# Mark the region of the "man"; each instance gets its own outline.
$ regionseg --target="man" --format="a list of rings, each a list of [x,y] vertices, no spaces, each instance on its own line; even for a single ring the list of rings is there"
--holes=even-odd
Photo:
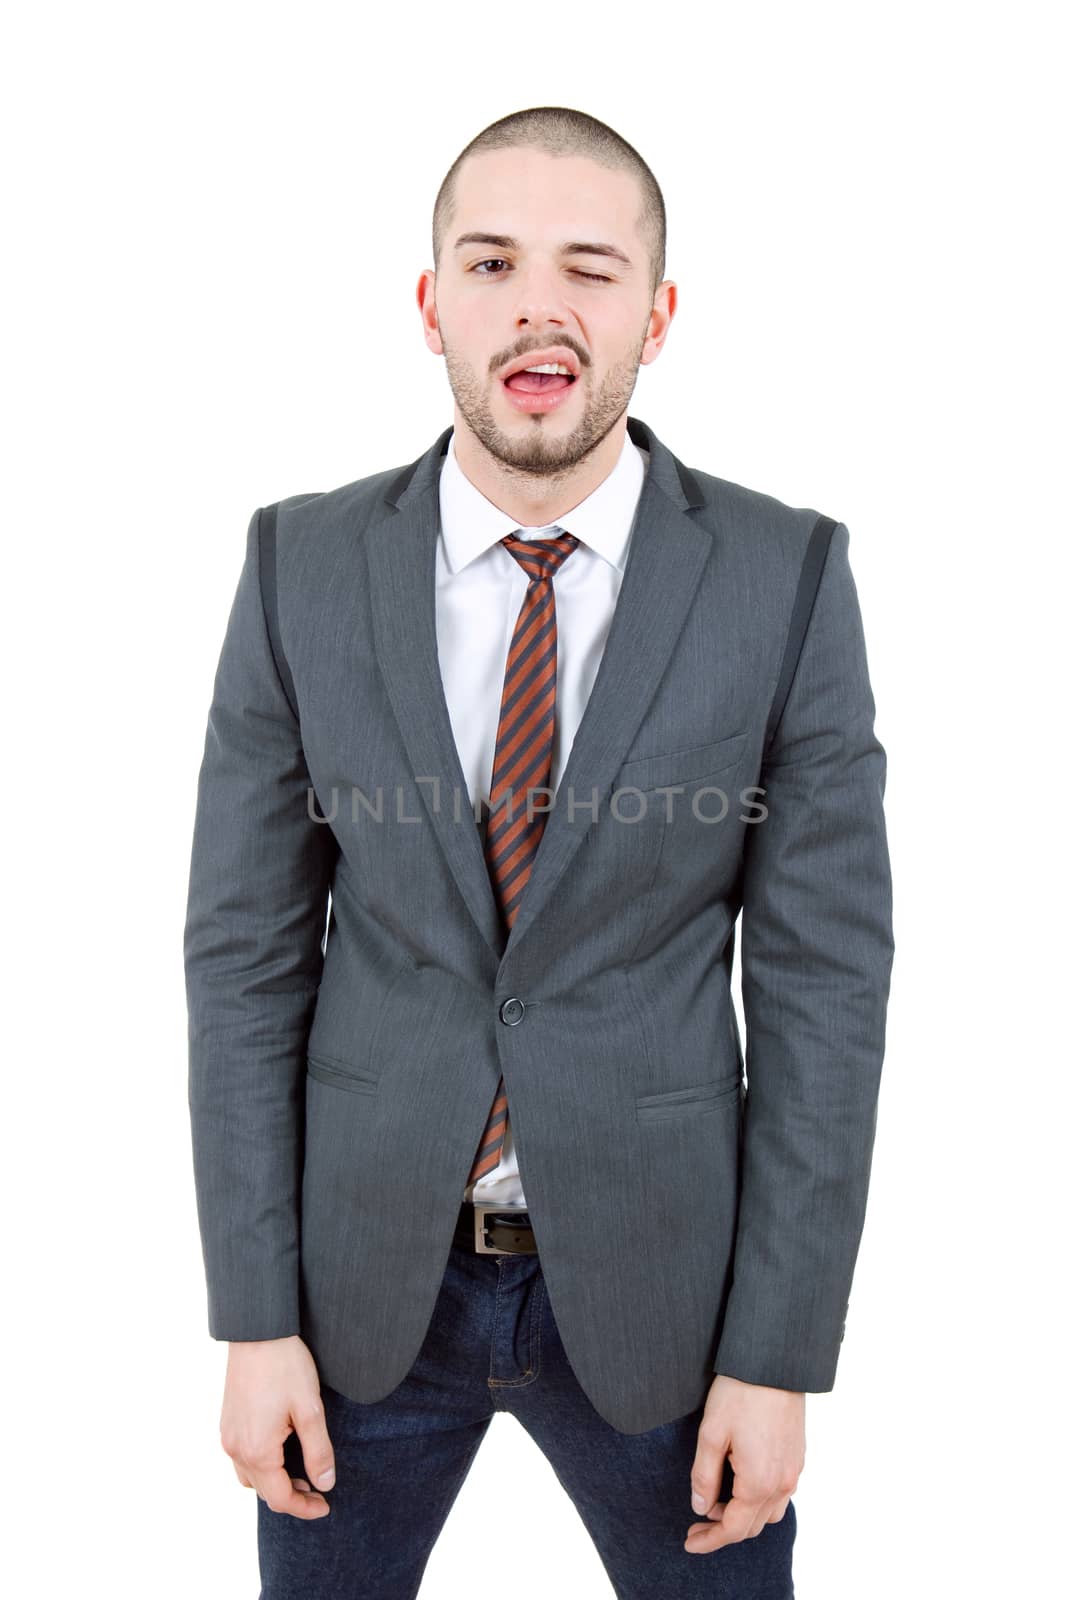
[[[795,1489],[804,1460],[804,1393],[832,1389],[866,1205],[893,948],[884,776],[845,525],[686,466],[627,408],[639,370],[661,354],[678,298],[663,276],[665,223],[660,187],[636,151],[595,118],[553,106],[507,116],[470,142],[444,179],[434,212],[434,271],[421,274],[416,293],[428,348],[445,357],[455,421],[415,463],[256,512],[219,664],[199,785],[185,945],[190,1013],[190,1106],[211,1335],[230,1344],[221,1433],[242,1484],[257,1489],[263,1596],[411,1596],[492,1415],[511,1411],[553,1461],[620,1595],[790,1596]],[[486,1519],[501,1574],[514,1534],[527,1531],[511,1484]],[[740,911],[746,1070],[730,994],[735,925]]]

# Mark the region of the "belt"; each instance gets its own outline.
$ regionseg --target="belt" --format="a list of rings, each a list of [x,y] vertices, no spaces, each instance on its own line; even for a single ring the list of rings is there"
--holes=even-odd
[[[525,1254],[538,1252],[529,1213],[525,1210],[513,1207],[479,1204],[464,1200],[461,1205],[454,1232],[453,1244],[470,1252],[482,1254]]]

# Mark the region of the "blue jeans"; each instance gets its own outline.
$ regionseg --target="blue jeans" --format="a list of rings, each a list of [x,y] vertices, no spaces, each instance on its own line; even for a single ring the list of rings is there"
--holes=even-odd
[[[690,1506],[690,1476],[703,1409],[635,1436],[620,1433],[599,1416],[579,1386],[562,1348],[537,1254],[475,1255],[453,1245],[427,1335],[412,1370],[393,1392],[375,1404],[358,1403],[323,1384],[320,1389],[338,1473],[327,1516],[307,1521],[274,1511],[258,1499],[258,1548],[263,1600],[414,1600],[430,1554],[495,1412],[510,1411],[540,1447],[579,1513],[620,1600],[681,1600],[698,1596],[726,1600],[793,1600],[792,1558],[797,1516],[791,1499],[784,1517],[748,1539],[702,1555],[684,1550],[687,1528],[699,1519]],[[486,1544],[502,1553],[539,1533],[522,1522],[520,1487],[502,1483],[497,1514],[487,1507]],[[291,1477],[307,1477],[296,1432],[284,1444],[285,1467]],[[471,1553],[471,1591],[475,1593],[489,1568],[485,1550]],[[729,1499],[734,1473],[726,1461],[720,1498]]]

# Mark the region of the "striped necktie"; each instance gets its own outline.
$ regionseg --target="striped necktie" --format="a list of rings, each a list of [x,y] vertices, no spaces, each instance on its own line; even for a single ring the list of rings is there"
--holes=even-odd
[[[530,790],[548,787],[555,726],[557,635],[553,576],[580,541],[565,531],[558,536],[527,539],[512,533],[500,541],[530,578],[515,626],[506,665],[494,757],[485,848],[487,866],[503,922],[509,931],[517,918],[522,891],[529,877],[536,850],[547,821],[547,811],[536,810],[528,817],[527,796]],[[502,1076],[468,1180],[469,1186],[499,1165],[508,1121],[508,1105]],[[535,794],[530,807],[544,807],[549,796]]]

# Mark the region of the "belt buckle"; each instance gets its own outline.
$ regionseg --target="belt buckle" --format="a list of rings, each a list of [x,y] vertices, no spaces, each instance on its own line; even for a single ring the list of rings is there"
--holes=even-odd
[[[485,1227],[484,1219],[487,1214],[527,1214],[527,1208],[474,1203],[474,1240],[476,1253],[487,1254],[508,1254],[523,1253],[489,1245],[486,1241],[484,1231]]]

